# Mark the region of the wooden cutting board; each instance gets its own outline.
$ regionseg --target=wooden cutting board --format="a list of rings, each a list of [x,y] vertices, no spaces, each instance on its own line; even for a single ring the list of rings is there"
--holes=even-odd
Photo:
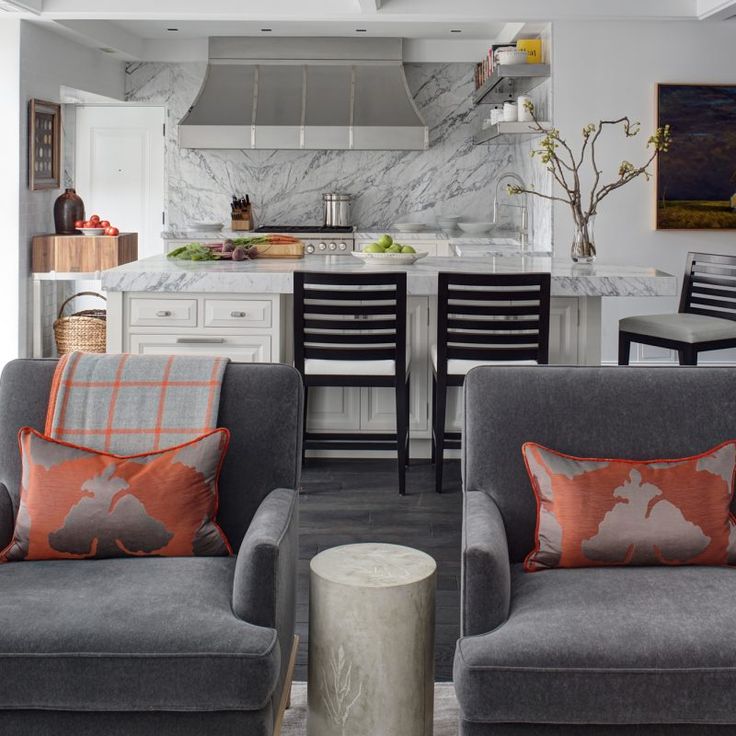
[[[91,273],[125,264],[137,260],[138,254],[138,233],[122,233],[118,236],[87,237],[82,235],[44,235],[34,236],[32,240],[32,269],[35,274],[54,271],[62,273]]]
[[[277,243],[257,245],[257,258],[300,258],[304,257],[304,245],[301,241],[296,243]]]

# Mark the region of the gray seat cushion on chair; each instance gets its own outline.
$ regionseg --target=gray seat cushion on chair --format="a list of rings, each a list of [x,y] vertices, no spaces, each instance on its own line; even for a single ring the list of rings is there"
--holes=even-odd
[[[526,573],[516,564],[512,571],[511,611],[507,622],[487,634],[461,639],[457,647],[454,676],[459,702],[465,720],[476,722],[598,724],[676,723],[736,724],[736,629],[732,624],[736,603],[736,569],[724,567],[666,567],[565,569]]]
[[[48,709],[90,711],[256,711],[267,707],[276,688],[280,664],[280,649],[273,629],[251,625],[237,618],[231,607],[235,557],[223,558],[160,558],[23,562],[0,565],[0,668],[3,673],[3,685],[0,689],[0,709]]]
[[[626,332],[688,343],[692,343],[731,339],[736,339],[736,321],[689,313],[672,313],[664,314],[633,316],[625,318],[619,321],[619,329]]]

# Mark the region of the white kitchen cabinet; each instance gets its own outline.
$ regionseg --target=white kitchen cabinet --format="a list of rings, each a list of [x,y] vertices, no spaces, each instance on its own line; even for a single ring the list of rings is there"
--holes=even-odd
[[[309,387],[308,430],[316,432],[358,432],[361,427],[361,389],[353,387]]]
[[[266,335],[214,337],[203,336],[145,335],[132,334],[130,338],[129,353],[145,355],[212,355],[226,357],[235,362],[268,362],[272,361],[271,337]]]
[[[278,295],[244,295],[219,294],[215,296],[200,294],[160,294],[111,292],[108,296],[108,307],[115,313],[122,313],[122,329],[119,320],[113,320],[108,324],[107,352],[129,352],[135,354],[173,354],[226,356],[235,362],[279,362],[284,360],[285,331],[282,322],[282,297]]]

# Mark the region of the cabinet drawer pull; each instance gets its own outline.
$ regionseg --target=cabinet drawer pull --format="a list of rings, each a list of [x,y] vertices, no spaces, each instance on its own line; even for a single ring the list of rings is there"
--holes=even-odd
[[[159,317],[168,317],[172,316],[172,312],[169,310],[160,310],[156,312],[156,316]]]
[[[225,342],[225,338],[209,337],[178,337],[176,340],[177,344],[222,344]]]
[[[243,311],[231,311],[230,316],[234,318],[245,318],[247,315],[247,313]]]

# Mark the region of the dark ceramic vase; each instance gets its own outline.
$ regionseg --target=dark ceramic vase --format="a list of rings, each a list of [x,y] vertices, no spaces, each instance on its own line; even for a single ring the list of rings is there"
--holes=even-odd
[[[57,234],[66,235],[76,234],[78,231],[74,225],[76,221],[85,219],[85,210],[83,200],[78,196],[73,188],[67,188],[64,193],[57,198],[54,205],[54,212],[55,230]]]

